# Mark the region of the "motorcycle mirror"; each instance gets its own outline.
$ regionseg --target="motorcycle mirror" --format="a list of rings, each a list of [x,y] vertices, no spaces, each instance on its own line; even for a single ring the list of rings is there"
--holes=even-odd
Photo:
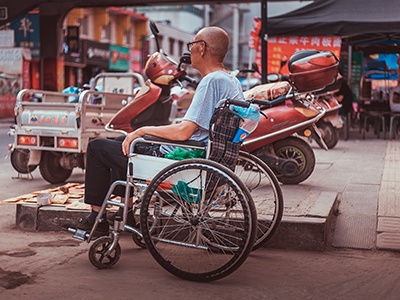
[[[253,62],[252,64],[252,68],[255,72],[260,73],[259,70],[257,63]]]
[[[268,74],[267,77],[267,81],[270,82],[275,82],[279,81],[279,74],[273,73],[272,74]]]
[[[150,29],[152,33],[155,38],[156,42],[157,50],[159,53],[160,49],[158,37],[159,31],[157,27],[155,22],[154,21],[150,21]]]
[[[190,52],[186,52],[181,56],[180,61],[181,63],[190,64],[191,64],[191,57]]]
[[[286,55],[284,56],[283,56],[280,62],[279,74],[281,74],[281,69],[282,71],[283,66],[285,66],[288,61],[288,57]]]
[[[288,60],[287,56],[283,56],[281,60],[280,65],[281,69],[284,65],[287,65],[285,64],[289,61]]]
[[[180,58],[179,64],[177,68],[177,70],[180,70],[181,64],[191,64],[191,59],[190,52],[185,52]]]
[[[156,36],[158,35],[159,31],[157,27],[155,22],[154,21],[150,21],[150,29],[153,35]]]

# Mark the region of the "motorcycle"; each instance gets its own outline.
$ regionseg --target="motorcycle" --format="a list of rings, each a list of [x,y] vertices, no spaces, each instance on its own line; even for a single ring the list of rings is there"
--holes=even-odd
[[[150,28],[156,42],[157,51],[150,56],[147,61],[144,68],[147,79],[144,84],[136,94],[132,101],[126,104],[121,110],[117,112],[105,127],[107,130],[120,132],[126,134],[140,127],[150,125],[166,125],[171,123],[171,111],[175,97],[172,91],[174,87],[179,86],[184,89],[182,82],[186,81],[191,84],[196,84],[196,80],[188,76],[182,66],[182,64],[191,64],[190,53],[184,53],[180,59],[179,64],[166,55],[160,47],[158,39],[159,32],[154,22],[150,22]]]
[[[307,179],[313,172],[315,165],[315,155],[310,145],[301,138],[293,135],[300,130],[311,127],[318,133],[315,123],[326,113],[323,108],[315,104],[313,93],[297,91],[292,84],[286,81],[258,86],[245,92],[245,99],[258,99],[261,110],[268,118],[262,118],[257,127],[246,140],[243,145],[243,150],[256,155],[269,165],[283,184],[297,184]],[[182,85],[184,79],[194,84],[194,79],[187,76],[181,65],[191,63],[190,53],[185,53],[181,58],[179,64],[173,61],[162,51],[157,42],[157,52],[150,56],[145,66],[145,73],[148,78],[144,85],[131,102],[130,102],[116,114],[106,126],[107,130],[119,131],[125,134],[141,126],[148,125],[156,125],[154,118],[155,114],[165,113],[158,107],[153,107],[161,103],[165,105],[166,113],[162,124],[170,124],[169,118],[171,103],[170,98],[171,88],[176,84]],[[157,38],[158,31],[154,24],[149,24],[153,34]],[[321,136],[319,141],[323,143]]]
[[[325,109],[325,113],[324,117],[319,120],[316,124],[320,131],[321,131],[322,137],[328,149],[333,149],[337,144],[339,140],[340,131],[343,126],[343,122],[340,117],[339,111],[342,106],[337,100],[334,96],[335,90],[330,87],[328,87],[321,92],[316,93],[316,102]],[[319,146],[323,147],[319,143]]]
[[[296,52],[289,60],[289,68],[290,74],[285,81],[280,74],[275,74],[275,83],[258,86],[245,92],[245,97],[263,98],[271,101],[270,109],[264,110],[269,119],[261,121],[256,129],[244,143],[246,149],[265,161],[275,172],[281,183],[292,184],[300,183],[310,176],[315,166],[315,158],[313,150],[307,142],[293,134],[301,132],[305,133],[309,136],[312,134],[317,143],[327,150],[328,149],[316,124],[324,117],[326,111],[322,105],[316,100],[315,91],[321,90],[334,83],[337,77],[339,63],[336,57],[329,51],[306,50]],[[266,79],[273,80],[271,75]]]
[[[299,131],[298,134],[305,137],[311,141],[315,140],[320,147],[324,149],[327,147],[329,149],[333,149],[337,144],[339,140],[340,131],[343,126],[343,122],[340,117],[339,111],[342,106],[333,95],[340,89],[337,85],[337,79],[334,83],[326,87],[322,90],[313,92],[315,96],[314,102],[325,109],[325,115],[316,124],[316,125],[320,132],[325,145],[321,144],[315,132],[311,127],[304,130]],[[267,75],[267,82],[289,81],[289,76],[281,73],[280,70],[287,64],[287,59],[285,58],[281,60],[279,72]],[[251,69],[246,69],[235,71],[236,74],[244,73],[243,74],[257,73],[261,75],[257,65],[253,64]],[[254,85],[259,85],[260,83],[254,78]],[[247,78],[246,83],[251,82]]]
[[[244,92],[245,98],[270,101],[270,105],[261,105],[262,111],[268,118],[261,120],[257,128],[244,143],[244,150],[250,152],[263,160],[274,172],[283,184],[297,184],[307,179],[313,172],[315,165],[315,157],[312,147],[298,135],[312,137],[322,147],[327,150],[328,146],[324,143],[323,136],[317,124],[321,124],[326,112],[330,107],[321,105],[329,102],[318,101],[313,91],[324,87],[335,81],[338,68],[338,62],[330,56],[325,60],[325,52],[313,53],[300,57],[314,59],[316,58],[311,56],[316,54],[318,60],[326,61],[321,73],[317,68],[311,72],[307,69],[287,76],[280,74],[268,74],[267,79],[270,83],[256,86]],[[293,55],[288,64],[294,65],[300,59],[298,55]],[[257,72],[258,68],[254,63],[251,70],[241,70],[242,73]],[[287,63],[287,60],[281,62],[281,67]]]
[[[281,81],[283,82],[271,83],[257,86],[249,90],[244,92],[246,99],[266,100],[270,101],[269,105],[261,105],[261,111],[266,117],[261,119],[257,127],[243,143],[243,150],[250,152],[265,162],[274,172],[281,183],[288,184],[297,184],[307,179],[312,173],[315,167],[315,156],[312,147],[300,137],[295,135],[299,131],[312,127],[321,143],[323,143],[322,137],[318,135],[319,131],[315,124],[325,114],[325,110],[321,107],[314,104],[313,96],[307,93],[297,93],[293,88],[289,82]]]

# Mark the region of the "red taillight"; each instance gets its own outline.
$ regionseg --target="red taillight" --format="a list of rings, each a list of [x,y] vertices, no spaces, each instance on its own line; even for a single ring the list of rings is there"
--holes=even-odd
[[[36,136],[26,135],[19,135],[18,138],[18,145],[31,145],[36,146],[37,144],[37,138]]]
[[[77,149],[78,147],[78,139],[74,138],[60,138],[57,140],[57,144],[58,148],[70,148]]]
[[[332,100],[328,102],[330,107],[333,108],[339,105],[338,104],[336,101]]]

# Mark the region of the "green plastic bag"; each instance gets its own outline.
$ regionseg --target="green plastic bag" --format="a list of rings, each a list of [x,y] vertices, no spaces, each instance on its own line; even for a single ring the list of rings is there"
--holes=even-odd
[[[195,158],[204,158],[205,154],[205,151],[201,149],[186,150],[180,147],[177,147],[172,151],[164,155],[166,156],[163,157],[170,159],[177,160],[181,160]]]
[[[189,187],[187,183],[183,181],[179,180],[176,185],[172,187],[172,190],[174,194],[182,198],[189,203],[198,203],[201,199],[201,194],[202,194],[200,189],[194,188]]]

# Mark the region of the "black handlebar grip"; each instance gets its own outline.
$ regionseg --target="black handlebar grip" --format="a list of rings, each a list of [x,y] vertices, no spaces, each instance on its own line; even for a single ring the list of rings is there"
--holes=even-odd
[[[191,76],[184,75],[183,78],[185,80],[192,84],[196,84],[197,82],[195,79],[190,77]]]
[[[251,102],[247,101],[237,100],[228,100],[229,104],[236,105],[234,106],[239,106],[248,108],[250,106]]]
[[[272,100],[263,100],[251,99],[250,102],[257,104],[262,106],[271,107],[273,106],[281,103],[287,99],[287,95],[283,95],[279,97]]]

